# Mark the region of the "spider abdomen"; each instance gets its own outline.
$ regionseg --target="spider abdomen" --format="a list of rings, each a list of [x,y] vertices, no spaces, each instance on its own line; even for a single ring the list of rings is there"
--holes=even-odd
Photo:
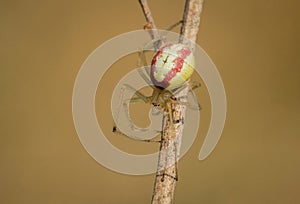
[[[155,54],[152,60],[151,64],[151,68],[150,77],[153,84],[158,87],[162,89],[173,90],[179,87],[190,78],[194,70],[194,57],[192,51],[188,48],[181,44],[167,44],[158,50]]]

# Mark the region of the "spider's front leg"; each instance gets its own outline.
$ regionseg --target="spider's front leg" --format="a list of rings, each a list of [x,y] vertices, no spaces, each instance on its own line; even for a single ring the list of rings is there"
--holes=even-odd
[[[134,103],[141,102],[147,104],[151,104],[153,100],[153,94],[149,96],[144,95],[141,91],[137,90],[129,84],[124,84],[121,89],[120,96],[119,104],[116,108],[114,112],[114,122],[112,132],[117,134],[122,135],[135,140],[147,142],[160,142],[160,140],[153,140],[152,138],[156,137],[161,135],[161,130],[159,131],[152,125],[155,128],[140,128],[135,125],[130,116],[129,109],[129,104]]]
[[[133,97],[129,99],[129,103],[142,101],[146,103],[149,103],[150,102],[150,98],[141,93],[139,90],[137,90],[128,84],[124,84],[121,91],[122,91],[122,95],[124,93],[125,89],[129,90],[133,92],[134,92],[135,97],[134,95]]]
[[[200,87],[202,87],[201,86],[200,82],[194,81],[192,82],[188,81],[185,83],[179,88],[173,92],[173,95],[176,95],[183,90],[183,89],[188,88],[188,91],[186,95],[174,98],[173,101],[173,103],[181,105],[184,105],[194,110],[200,110],[202,109],[200,104],[197,99],[193,91],[194,90]]]
[[[144,139],[137,138],[135,137],[129,136],[125,134],[121,131],[118,128],[115,124],[114,124],[112,132],[116,134],[117,134],[127,137],[131,139],[137,140],[143,142],[149,142],[160,143],[163,141],[160,139],[160,140]],[[161,136],[159,137],[161,138],[162,133],[162,132],[158,134],[155,137]]]

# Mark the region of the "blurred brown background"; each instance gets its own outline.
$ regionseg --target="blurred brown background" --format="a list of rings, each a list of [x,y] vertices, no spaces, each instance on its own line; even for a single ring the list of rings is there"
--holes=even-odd
[[[90,53],[102,43],[118,34],[142,28],[145,21],[137,0],[107,1],[6,1],[0,1],[0,44],[1,48],[0,63],[0,112],[1,116],[0,169],[0,203],[11,204],[20,203],[71,204],[122,203],[150,203],[154,179],[154,175],[138,176],[129,176],[110,171],[93,160],[80,143],[73,125],[71,100],[74,81],[81,66]],[[207,0],[204,6],[198,42],[206,51],[217,66],[224,82],[228,103],[228,111],[226,125],[221,139],[212,155],[204,161],[196,160],[208,126],[209,116],[209,102],[205,87],[196,91],[203,108],[203,122],[197,140],[179,165],[179,180],[176,190],[175,203],[245,204],[256,203],[299,203],[300,169],[299,149],[300,141],[300,90],[300,24],[299,1],[259,0],[246,1],[236,0]],[[136,64],[136,56],[132,55],[117,62],[100,84],[96,99],[98,119],[103,122],[102,127],[111,141],[117,146],[129,152],[155,151],[157,147],[150,144],[142,144],[119,137],[112,139],[111,128],[111,114],[108,109],[111,92],[115,83]],[[149,0],[153,15],[159,28],[166,28],[181,18],[185,0]]]

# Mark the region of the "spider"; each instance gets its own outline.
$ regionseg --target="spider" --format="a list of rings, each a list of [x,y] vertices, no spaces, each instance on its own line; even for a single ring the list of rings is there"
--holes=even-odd
[[[187,87],[191,91],[196,88],[200,87],[200,83],[196,82],[190,83],[190,78],[194,70],[194,57],[192,51],[184,45],[179,43],[168,43],[161,46],[155,53],[152,59],[150,69],[147,65],[144,51],[139,51],[139,58],[143,63],[146,72],[139,72],[140,76],[147,82],[152,89],[152,94],[148,97],[128,84],[123,84],[123,90],[125,89],[134,92],[133,97],[123,103],[124,107],[127,107],[128,103],[141,102],[152,105],[155,109],[165,113],[167,113],[170,124],[171,130],[175,130],[174,125],[182,121],[173,119],[172,105],[175,104],[191,106],[188,102],[183,100],[184,96],[179,97],[175,96]],[[113,132],[121,134],[134,139],[149,142],[154,142],[150,140],[145,140],[129,136],[121,132],[115,124],[113,127]],[[198,103],[197,106],[192,108],[200,109],[200,105]],[[130,120],[129,115],[128,118]]]

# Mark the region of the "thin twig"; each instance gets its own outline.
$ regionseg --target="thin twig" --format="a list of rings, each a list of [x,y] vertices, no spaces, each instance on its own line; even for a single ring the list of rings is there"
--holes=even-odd
[[[160,36],[151,13],[150,9],[148,5],[147,0],[139,0],[139,2],[142,8],[145,18],[147,22],[147,23],[144,27],[145,30],[149,30],[148,31],[153,41],[154,40],[156,39],[159,40],[154,42],[154,47],[156,51],[159,47],[160,43]]]
[[[186,0],[183,18],[183,22],[180,33],[181,34],[180,41],[182,43],[187,44],[192,50],[194,46],[191,42],[195,44],[199,28],[200,20],[200,15],[202,11],[203,7],[203,4],[204,0]]]

